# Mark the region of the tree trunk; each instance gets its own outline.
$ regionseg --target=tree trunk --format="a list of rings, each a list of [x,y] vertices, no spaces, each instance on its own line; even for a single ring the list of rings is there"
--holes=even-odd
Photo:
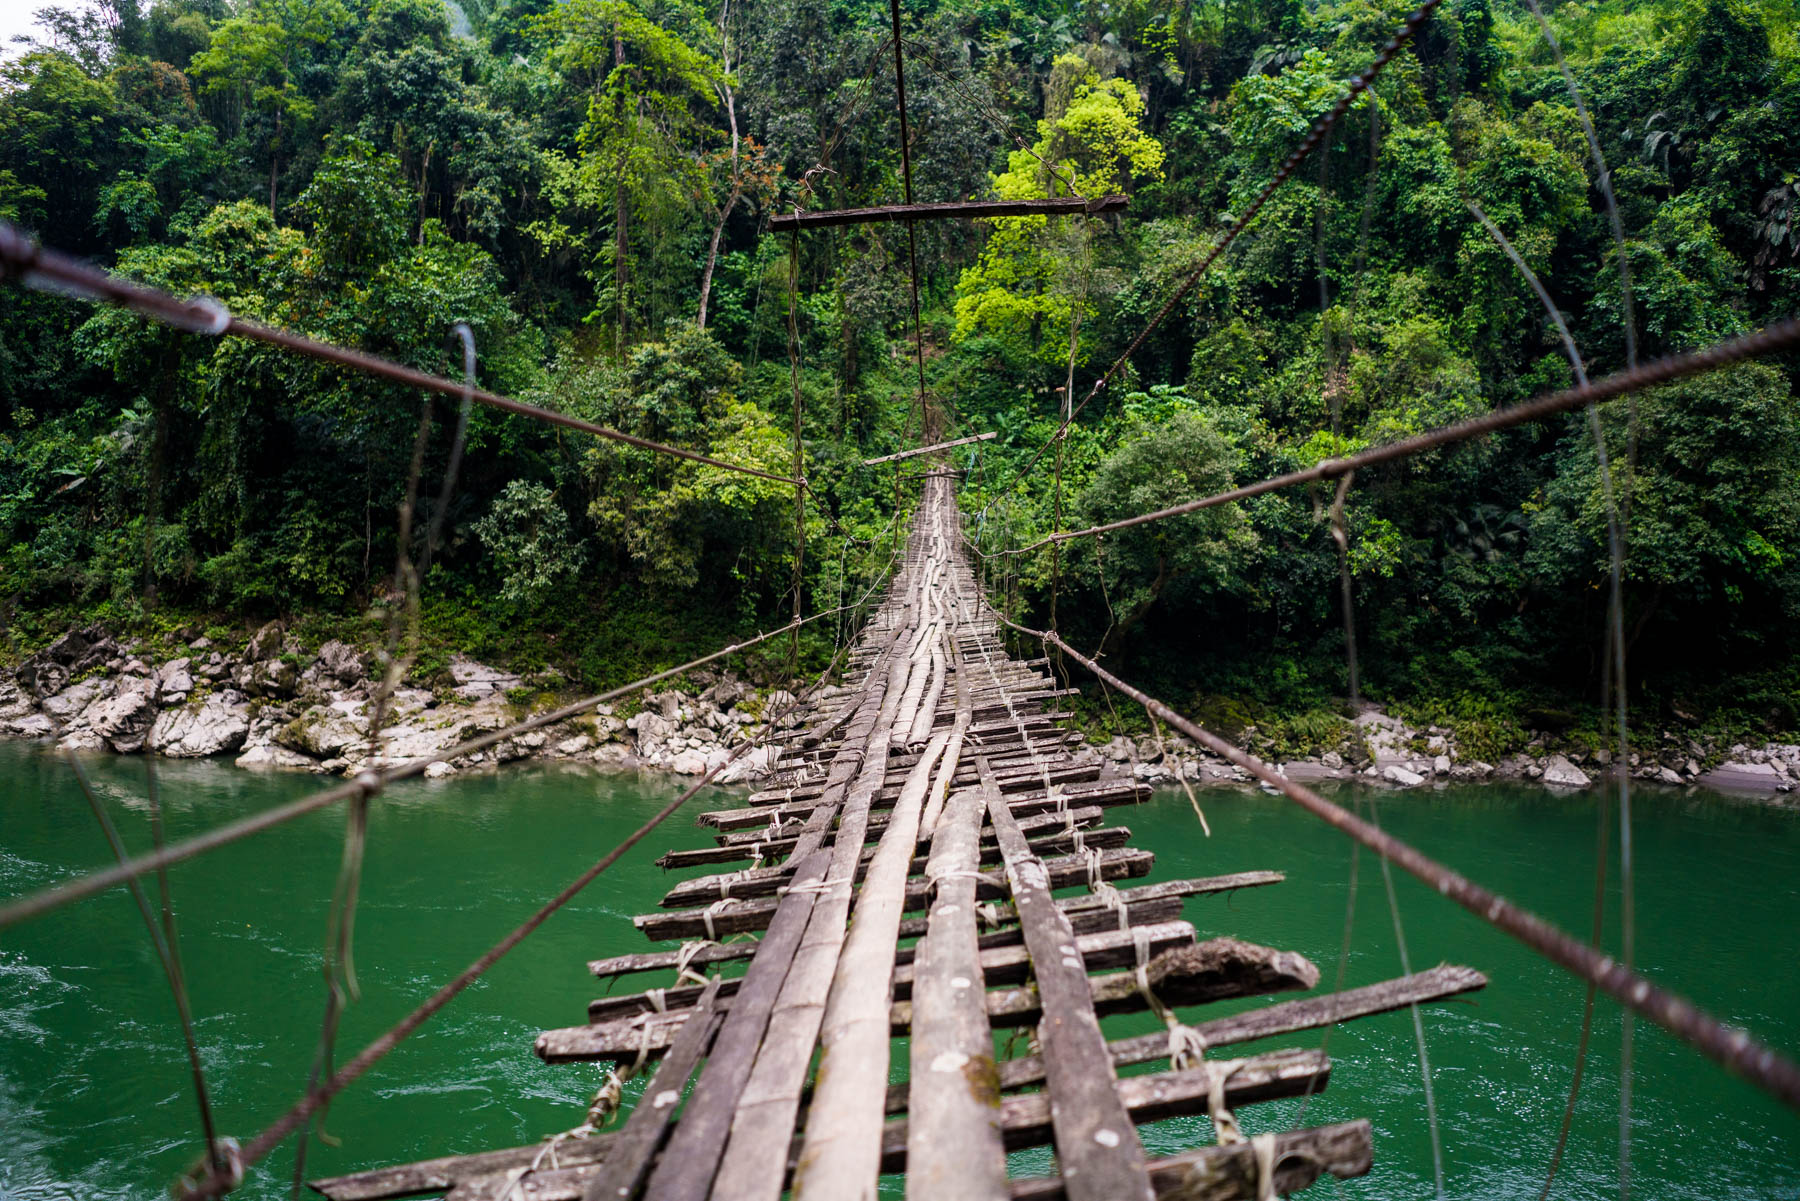
[[[616,193],[615,230],[615,292],[616,322],[615,345],[622,352],[627,340],[626,296],[628,241],[628,202],[626,182],[627,155],[622,146],[620,157]],[[614,42],[614,57],[615,69],[623,66],[625,60],[623,43],[615,25]],[[615,94],[615,119],[622,130],[625,107],[625,95],[620,91]]]
[[[420,172],[417,212],[417,245],[423,245],[423,225],[425,218],[429,192],[428,177],[430,160],[434,143],[428,143],[423,150]]]
[[[702,278],[696,324],[701,330],[706,327],[712,281],[723,228],[742,195],[742,172],[739,154],[740,141],[735,112],[735,97],[729,85],[725,84],[718,87],[725,104],[732,141],[732,186],[726,202],[720,210],[712,233]],[[729,48],[724,53],[726,70],[729,71]]]
[[[272,217],[278,220],[277,207],[277,197],[279,154],[279,143],[282,130],[283,112],[278,108],[275,131],[271,146],[271,166],[269,188],[269,205]]]

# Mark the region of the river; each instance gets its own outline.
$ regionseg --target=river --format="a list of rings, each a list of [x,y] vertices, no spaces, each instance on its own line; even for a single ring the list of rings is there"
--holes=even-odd
[[[157,1198],[196,1152],[196,1120],[174,1011],[129,896],[121,889],[0,934],[0,1198]],[[361,997],[344,1023],[342,1055],[359,1048],[676,793],[673,780],[542,766],[400,786],[373,807],[356,947]],[[628,916],[650,909],[672,881],[651,863],[663,848],[708,845],[706,833],[679,814],[335,1104],[327,1125],[339,1146],[313,1146],[309,1175],[526,1142],[576,1121],[601,1072],[591,1066],[543,1066],[530,1049],[540,1027],[576,1023],[596,990],[583,961],[645,947]],[[314,1051],[324,995],[319,966],[328,897],[342,847],[343,814],[317,813],[172,870],[172,880],[199,1033],[221,1129],[247,1138],[297,1094]],[[1800,1048],[1800,813],[1701,794],[1653,791],[1637,795],[1639,960],[1651,976],[1792,1053]],[[1450,961],[1478,966],[1494,983],[1466,1001],[1424,1009],[1449,1197],[1535,1199],[1562,1111],[1580,1017],[1581,989],[1567,976],[1396,872],[1397,902],[1414,968]],[[1337,971],[1352,861],[1346,840],[1283,800],[1258,793],[1203,791],[1213,837],[1203,838],[1181,793],[1109,814],[1159,857],[1153,880],[1269,867],[1289,873],[1286,884],[1188,903],[1201,935],[1228,934],[1308,954],[1329,986]],[[1633,1192],[1643,1198],[1800,1198],[1800,1119],[1640,1022],[1634,1063]],[[1596,801],[1510,783],[1370,795],[1386,828],[1573,930],[1587,929]],[[1332,1084],[1305,1112],[1309,1125],[1368,1115],[1375,1128],[1376,1172],[1341,1189],[1350,1197],[1430,1197],[1432,1155],[1411,1020],[1398,1014],[1351,1023],[1331,1036]],[[106,861],[105,845],[64,761],[33,746],[0,743],[0,896],[16,896]],[[1620,1013],[1600,1002],[1593,1054],[1556,1196],[1581,1198],[1617,1195]],[[161,763],[160,778],[172,836],[186,835],[317,789],[312,777],[250,774],[219,763]],[[1346,985],[1399,975],[1399,954],[1378,860],[1362,856]],[[94,778],[134,849],[148,846],[143,762],[114,757],[91,762]],[[1204,1118],[1144,1128],[1153,1155],[1208,1141]],[[1240,1117],[1249,1133],[1292,1125],[1296,1101],[1249,1106]],[[293,1157],[283,1150],[242,1195],[281,1197]],[[1108,1020],[1112,1036],[1153,1028],[1143,1016]],[[1042,1170],[1042,1152],[1014,1156],[1016,1170]],[[723,790],[692,807],[719,806]]]

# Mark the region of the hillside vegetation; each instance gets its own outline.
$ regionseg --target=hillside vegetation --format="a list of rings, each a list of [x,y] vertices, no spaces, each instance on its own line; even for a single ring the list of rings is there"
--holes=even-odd
[[[886,6],[866,0],[469,0],[108,0],[89,14],[46,13],[37,39],[0,64],[0,215],[51,244],[175,292],[213,294],[237,313],[446,373],[461,371],[451,323],[470,323],[486,388],[783,475],[792,468],[791,308],[809,477],[804,605],[827,609],[868,586],[889,563],[894,473],[859,462],[919,440],[905,226],[874,225],[770,236],[772,214],[899,201],[902,164]],[[997,430],[998,440],[956,452],[971,529],[992,546],[1032,539],[1061,526],[1107,521],[1384,442],[1569,384],[1573,373],[1541,305],[1469,206],[1476,202],[1543,280],[1595,377],[1627,363],[1627,299],[1608,211],[1579,113],[1532,11],[1509,0],[1445,0],[1416,41],[1075,425],[1063,457],[1006,486],[1056,427],[1063,388],[1089,389],[1406,14],[1375,0],[953,1],[904,5],[913,181],[918,200],[1127,193],[1122,216],[921,224],[917,244],[926,385],[947,436]],[[0,289],[0,603],[16,655],[80,619],[151,631],[288,616],[320,634],[382,628],[420,396],[250,343],[188,336],[69,298]],[[425,579],[425,623],[433,643],[607,683],[784,620],[792,601],[794,500],[784,487],[478,410],[449,511],[435,512],[455,406],[437,402],[417,534],[441,517],[447,536]],[[1800,289],[1800,58],[1792,0],[1571,0],[1548,14],[1612,172],[1638,358],[1689,350],[1791,314]],[[1608,561],[1598,459],[1585,415],[1574,414],[1359,476],[1345,506],[1365,686],[1373,696],[1467,724],[1582,722],[1598,694]],[[1643,394],[1601,413],[1626,529],[1625,614],[1634,705],[1659,719],[1776,732],[1800,728],[1800,422],[1793,359],[1744,365]],[[1302,488],[1120,534],[1021,559],[1011,587],[1023,614],[1057,623],[1123,673],[1229,727],[1320,711],[1346,690],[1330,492]],[[808,629],[806,659],[821,666],[840,630],[829,621]]]

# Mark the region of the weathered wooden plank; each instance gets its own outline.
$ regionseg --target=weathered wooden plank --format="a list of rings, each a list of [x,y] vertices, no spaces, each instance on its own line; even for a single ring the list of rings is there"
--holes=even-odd
[[[727,897],[744,898],[775,895],[785,886],[791,870],[784,866],[712,875],[685,881],[665,894],[660,903],[666,907],[692,906]],[[1032,852],[1040,857],[1053,858],[1065,856],[1075,849],[1076,839],[1072,833],[1060,832],[1030,841]],[[1130,838],[1130,828],[1114,827],[1085,833],[1081,845],[1101,850],[1119,850]],[[875,848],[865,847],[860,855],[855,880],[860,886]],[[995,848],[983,854],[984,864],[999,866],[999,851]],[[916,873],[924,871],[923,857],[912,860],[910,871]],[[1136,852],[1130,859],[1150,852]],[[933,736],[948,739],[948,734]]]
[[[862,770],[845,801],[841,834],[831,850],[832,867],[770,1019],[750,1075],[731,1117],[729,1135],[712,1182],[715,1201],[772,1199],[781,1191],[783,1165],[769,1162],[768,1147],[783,1145],[792,1130],[849,913],[852,875],[861,848],[870,802],[882,777],[906,665],[895,658],[880,711],[864,745]]]
[[[1485,987],[1487,980],[1483,974],[1465,966],[1443,965],[1424,972],[1334,994],[1280,1003],[1193,1025],[1208,1047],[1214,1048],[1308,1030],[1446,998]],[[1167,1056],[1167,1036],[1159,1032],[1110,1042],[1107,1047],[1116,1067],[1155,1062]],[[1045,1077],[1042,1056],[1030,1055],[1005,1061],[999,1067],[1002,1089],[1022,1088],[1041,1083]]]
[[[1302,1190],[1327,1173],[1346,1179],[1366,1174],[1372,1166],[1372,1137],[1369,1122],[1362,1120],[1338,1125],[1291,1131],[1273,1135],[1274,1189],[1279,1196]],[[1149,1175],[1161,1201],[1249,1201],[1258,1196],[1254,1151],[1248,1142],[1229,1146],[1209,1146],[1150,1162]],[[578,1201],[597,1167],[564,1154],[561,1170],[541,1169],[519,1183],[513,1201]],[[1060,1176],[1010,1180],[1007,1195],[1014,1201],[1057,1201],[1067,1196]],[[513,1180],[507,1173],[498,1172],[468,1181],[481,1187],[452,1195],[504,1201]],[[884,1160],[884,1166],[897,1171],[904,1166],[904,1153]],[[1244,1105],[1246,1098],[1227,1089],[1227,1105]],[[540,1154],[542,1146],[519,1149]]]
[[[750,859],[753,848],[761,847],[766,859],[781,856],[794,844],[791,838],[761,840],[739,834],[719,835],[720,846],[668,852],[656,862],[659,867],[675,869]],[[1061,830],[1066,824],[1061,815],[1038,815],[1020,819],[1021,828],[1030,838],[1049,830]],[[1076,828],[1091,827],[1103,818],[1100,806],[1084,806],[1066,811]],[[868,828],[870,839],[877,839],[886,830],[887,814],[872,814]],[[921,856],[929,849],[929,834],[921,833],[915,850]],[[993,851],[995,845],[990,831],[980,841],[984,852]]]
[[[502,1175],[527,1168],[544,1154],[543,1142],[523,1146],[471,1154],[447,1156],[311,1181],[308,1187],[334,1201],[373,1201],[443,1192],[482,1177]],[[596,1165],[602,1162],[617,1135],[604,1133],[565,1142],[558,1150],[559,1162],[565,1165]]]
[[[1148,798],[1155,791],[1147,785],[1125,778],[1092,778],[1098,770],[1091,766],[1067,769],[1081,778],[1057,779],[1062,772],[1053,772],[1051,783],[1058,786],[1056,795],[1047,795],[1042,786],[1041,777],[1035,774],[1012,777],[1005,799],[1017,815],[1039,813],[1055,806],[1059,795],[1067,805],[1105,805],[1134,803]],[[810,800],[774,806],[720,810],[701,814],[699,820],[704,824],[720,830],[735,831],[765,827],[772,821],[806,820],[819,806]],[[891,797],[878,796],[872,806],[878,810],[891,807]],[[965,751],[976,745],[971,737],[965,739]]]
[[[820,1056],[813,1106],[809,1112],[794,1190],[797,1199],[873,1197],[878,1183],[880,1138],[889,1060],[889,1024],[895,949],[919,822],[936,761],[950,742],[948,733],[933,735],[925,756],[916,764],[896,807],[888,831],[875,853],[856,907],[856,919],[842,946],[820,1030]],[[934,658],[934,670],[941,670],[941,660]],[[937,701],[927,696],[927,708]]]
[[[714,1041],[713,1052],[699,1078],[659,1164],[647,1184],[645,1198],[675,1201],[702,1194],[709,1184],[738,1099],[748,1077],[768,1019],[814,908],[814,894],[796,890],[784,898]],[[829,864],[829,854],[817,850],[796,874],[796,885],[809,885],[823,879]],[[538,1036],[537,1052],[551,1062],[561,1058],[553,1031]]]
[[[989,1201],[1006,1195],[1006,1166],[999,1121],[999,1094],[991,1033],[984,1010],[985,974],[977,939],[973,872],[985,805],[980,790],[963,790],[949,799],[936,828],[928,869],[936,888],[927,934],[919,946],[913,967],[917,977],[910,1061],[912,1126],[909,1130],[907,1195],[917,1201]]]
[[[1046,1101],[1066,1186],[1073,1201],[1147,1201],[1151,1196],[1142,1147],[1116,1088],[1116,1079],[1092,1003],[1084,967],[1074,952],[1074,933],[1065,915],[1055,906],[1044,865],[1032,856],[1010,810],[1002,801],[997,788],[984,779],[984,799],[1006,861],[1007,874],[1042,999],[1044,1017],[1039,1027],[1052,1106]]]
[[[634,915],[633,923],[651,939],[690,938],[705,932],[705,909],[693,909],[663,914]],[[713,930],[720,935],[762,928],[775,901],[752,897],[713,916]],[[1099,862],[1100,876],[1107,880],[1135,878],[1148,874],[1155,862],[1153,853],[1128,847],[1102,851]],[[1087,859],[1066,856],[1045,861],[1049,888],[1064,888],[1087,882],[1089,867]],[[908,884],[905,896],[907,911],[919,910],[925,905],[927,887],[923,879]],[[978,892],[984,899],[1005,896],[1005,887],[996,876],[988,876],[978,884]],[[847,885],[853,894],[856,890],[854,883]],[[854,880],[855,868],[847,869]]]
[[[705,986],[689,1021],[685,1023],[651,1078],[641,1098],[614,1139],[604,1163],[584,1192],[584,1201],[613,1201],[634,1196],[649,1171],[651,1160],[663,1144],[682,1093],[697,1064],[710,1045],[720,1021],[714,1007],[721,981],[715,977]]]
[[[1347,1123],[1274,1134],[1274,1193],[1283,1196],[1306,1189],[1326,1174],[1345,1180],[1367,1174],[1372,1165],[1371,1125],[1366,1119]],[[1148,1167],[1159,1201],[1252,1201],[1261,1194],[1254,1150],[1248,1142],[1223,1146],[1210,1146],[1152,1161]],[[1060,1177],[1014,1179],[1010,1184],[1011,1201],[1063,1201],[1067,1195]]]
[[[1201,1068],[1118,1079],[1116,1093],[1109,1091],[1118,1107],[1117,1120],[1136,1137],[1135,1124],[1206,1112],[1214,1070],[1229,1072],[1222,1085],[1227,1108],[1321,1091],[1329,1081],[1330,1063],[1317,1049],[1286,1049],[1238,1060],[1216,1060]],[[1010,1152],[1050,1142],[1068,1103],[1053,1092],[1039,1092],[1004,1097],[999,1108],[1002,1139]],[[883,1172],[907,1170],[908,1119],[889,1120],[883,1134]],[[1069,1175],[1069,1159],[1056,1143],[1066,1182]]]

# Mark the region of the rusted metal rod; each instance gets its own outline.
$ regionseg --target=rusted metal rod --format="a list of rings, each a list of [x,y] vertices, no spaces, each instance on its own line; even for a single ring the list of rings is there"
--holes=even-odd
[[[1535,914],[1486,889],[1294,781],[1112,674],[1052,633],[1028,628],[1000,617],[1007,626],[1048,646],[1054,645],[1106,684],[1146,707],[1155,716],[1277,790],[1335,828],[1411,873],[1423,882],[1533,950],[1603,990],[1628,1009],[1657,1023],[1680,1040],[1795,1109],[1800,1110],[1800,1065],[1743,1031],[1722,1023],[1684,998],[1661,988]]]
[[[465,396],[495,409],[594,435],[603,439],[733,472],[795,486],[803,484],[799,479],[725,461],[616,430],[560,412],[508,398],[486,390],[469,388],[465,382],[429,374],[385,358],[233,316],[220,302],[207,298],[184,300],[169,293],[114,276],[103,269],[41,246],[13,225],[0,220],[0,278],[16,277],[28,286],[116,304],[149,318],[193,334],[242,337],[400,384],[460,399]]]
[[[863,461],[863,466],[871,466],[889,462],[902,460],[942,450],[964,445],[992,440],[998,437],[998,432],[994,431],[937,443]]]
[[[979,219],[1010,216],[1105,213],[1122,211],[1128,207],[1129,198],[1123,195],[1108,195],[1090,200],[1080,197],[1055,197],[1043,199],[947,202],[877,206],[853,209],[810,212],[795,211],[770,217],[769,228],[772,232],[867,223],[953,218]]]
[[[1665,357],[1601,379],[1342,458],[1323,460],[1314,466],[1162,509],[1078,530],[1053,533],[1022,548],[994,551],[992,555],[1021,555],[1055,543],[1110,533],[1249,498],[1298,484],[1345,476],[1362,469],[1616,398],[1624,394],[1800,346],[1800,319],[1788,319],[1758,331],[1688,354]]]

